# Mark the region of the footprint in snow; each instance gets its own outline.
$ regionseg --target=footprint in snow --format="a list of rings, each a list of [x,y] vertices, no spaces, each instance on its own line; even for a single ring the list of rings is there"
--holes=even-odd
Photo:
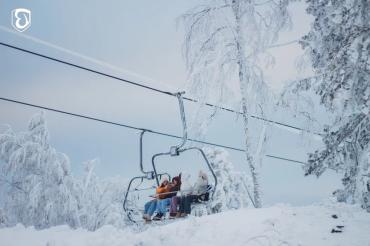
[[[343,231],[344,226],[342,225],[338,225],[330,231],[332,232],[330,233],[342,233]]]

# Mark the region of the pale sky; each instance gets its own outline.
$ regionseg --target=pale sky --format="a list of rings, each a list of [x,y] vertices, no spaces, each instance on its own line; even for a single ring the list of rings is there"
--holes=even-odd
[[[76,63],[166,90],[176,91],[186,85],[186,71],[181,53],[183,34],[181,26],[176,27],[176,18],[201,1],[189,0],[88,1],[40,1],[0,0],[0,41]],[[0,96],[96,117],[123,123],[181,135],[181,126],[175,99],[72,68],[0,46]],[[138,163],[138,132],[53,113],[46,112],[52,144],[57,150],[66,153],[70,158],[73,172],[78,177],[82,172],[82,162],[98,157],[102,163],[96,168],[98,175],[105,177],[119,175],[126,178],[139,174]],[[303,177],[303,172],[299,165],[265,157],[262,169],[262,185],[266,204],[278,203],[307,204],[326,198],[339,183],[338,177],[332,173],[325,174],[323,178]],[[265,71],[266,78],[274,92],[278,94],[287,82],[310,75],[310,71],[297,71],[294,64],[302,52],[298,43],[271,50],[276,59],[275,68]],[[308,153],[321,145],[316,139],[305,145],[300,136],[287,130],[271,126],[267,153],[304,161]],[[230,113],[220,113],[210,127],[205,139],[214,142],[243,148],[242,121]],[[0,101],[0,125],[9,124],[16,131],[25,131],[29,118],[39,110]],[[304,3],[294,3],[291,9],[294,23],[293,31],[282,33],[279,43],[295,40],[308,31],[311,18],[304,12]],[[10,18],[11,9],[21,7],[32,10],[32,26],[24,33],[27,37],[13,33]],[[201,166],[199,156],[187,155],[179,160],[165,160],[162,168],[173,172],[186,171],[196,173]],[[145,162],[148,168],[151,155],[160,151],[167,151],[170,144],[175,144],[176,140],[151,135],[147,137]],[[288,112],[280,112],[269,117],[303,127],[305,123],[291,117]],[[230,157],[237,169],[247,171],[242,153],[230,151]],[[82,58],[81,54],[120,68],[116,71]],[[195,114],[194,104],[185,103],[189,122]],[[57,46],[74,52],[61,51]],[[258,126],[259,122],[252,121],[252,125]]]

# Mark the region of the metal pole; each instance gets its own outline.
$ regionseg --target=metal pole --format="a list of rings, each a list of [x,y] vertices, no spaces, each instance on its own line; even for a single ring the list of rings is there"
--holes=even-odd
[[[143,138],[146,131],[147,133],[147,130],[143,129],[140,134],[140,140],[139,155],[140,155],[139,158],[139,163],[141,172],[146,175],[154,173],[151,171],[146,171],[144,170],[143,161]]]
[[[169,152],[165,152],[167,153],[158,153],[152,156],[152,165],[154,173],[155,178],[158,186],[160,185],[158,177],[159,176],[157,172],[155,164],[155,160],[158,156],[167,155],[171,155],[171,153]]]
[[[186,93],[184,92],[179,92],[174,94],[177,97],[179,106],[180,116],[182,124],[183,134],[182,141],[178,146],[177,144],[176,149],[179,149],[186,145],[187,139],[187,128],[185,112],[183,100],[183,96],[182,95]]]

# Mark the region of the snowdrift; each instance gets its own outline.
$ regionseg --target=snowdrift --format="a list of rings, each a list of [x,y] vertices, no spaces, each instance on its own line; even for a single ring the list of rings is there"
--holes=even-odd
[[[293,207],[286,205],[277,205],[269,208],[255,209],[245,209],[226,212],[204,217],[191,217],[187,219],[165,225],[151,225],[144,231],[136,232],[132,229],[119,230],[111,226],[105,226],[95,232],[91,232],[81,229],[73,230],[65,226],[61,226],[39,231],[32,228],[26,228],[20,225],[10,228],[4,228],[0,230],[0,239],[1,245],[12,246],[102,246],[145,245],[169,245],[173,246],[180,245],[263,245],[326,245],[340,245],[363,246],[370,245],[370,215],[357,206],[328,202],[304,207]]]

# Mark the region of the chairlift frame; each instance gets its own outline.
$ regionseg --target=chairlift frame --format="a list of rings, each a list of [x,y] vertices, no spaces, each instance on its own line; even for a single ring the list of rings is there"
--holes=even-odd
[[[140,180],[140,184],[135,188],[135,190],[139,190],[136,188],[142,184],[144,180],[151,180],[158,179],[158,176],[161,180],[162,176],[166,175],[170,181],[171,177],[170,174],[166,173],[161,173],[159,174],[152,171],[146,171],[144,170],[143,161],[143,139],[145,132],[149,132],[146,130],[142,130],[140,133],[139,154],[140,158],[139,159],[139,163],[140,171],[145,175],[137,176],[133,177],[130,181],[127,188],[124,199],[123,204],[123,208],[126,213],[128,218],[131,222],[136,223],[136,221],[132,218],[131,214],[133,210],[128,208],[127,205],[128,195],[131,191],[131,187],[133,182],[137,180]]]
[[[171,153],[171,150],[170,152],[160,153],[153,155],[152,160],[152,166],[154,171],[157,184],[158,185],[159,185],[159,181],[157,173],[156,163],[155,161],[157,157],[164,156],[169,156],[173,157],[180,156],[180,154],[185,152],[188,151],[194,150],[198,151],[201,155],[207,167],[211,173],[214,179],[214,185],[212,189],[211,188],[212,193],[211,194],[211,198],[213,198],[216,189],[217,183],[217,178],[212,167],[209,162],[204,152],[201,148],[195,147],[188,147],[190,148],[179,149],[175,150],[177,151],[176,154]]]
[[[123,206],[124,211],[126,212],[129,220],[134,223],[138,223],[132,218],[131,213],[134,212],[132,209],[127,208],[127,203],[128,193],[130,193],[132,184],[134,181],[140,179],[140,183],[138,186],[142,184],[144,180],[153,180],[155,179],[158,186],[160,185],[159,181],[164,175],[168,176],[170,181],[171,177],[167,172],[161,173],[157,173],[156,162],[156,158],[162,156],[168,156],[173,157],[180,156],[180,154],[185,152],[194,150],[200,153],[207,167],[211,173],[214,180],[214,184],[213,188],[207,191],[211,193],[211,199],[212,199],[216,190],[217,184],[217,178],[213,169],[206,156],[206,155],[202,149],[198,147],[190,147],[184,148],[187,141],[187,129],[185,113],[183,99],[182,95],[186,92],[178,92],[173,94],[178,100],[182,125],[183,134],[181,143],[175,146],[171,146],[169,152],[164,152],[158,153],[153,155],[151,160],[153,171],[145,171],[143,165],[143,138],[145,133],[150,131],[143,129],[140,134],[140,142],[139,147],[140,151],[139,153],[140,157],[139,162],[140,171],[145,175],[137,176],[133,177],[130,181],[124,197]],[[137,188],[134,189],[137,190]]]
[[[184,148],[185,145],[187,141],[187,129],[185,113],[183,100],[183,96],[182,95],[186,92],[179,92],[175,94],[173,94],[177,97],[179,105],[181,121],[182,121],[183,133],[182,141],[179,145],[173,146],[171,146],[169,151],[155,154],[152,157],[152,165],[156,180],[157,184],[158,185],[159,185],[159,181],[158,176],[156,165],[156,158],[160,157],[161,156],[168,156],[173,157],[180,156],[180,154],[185,152],[194,150],[200,153],[207,167],[211,173],[213,177],[214,181],[214,185],[211,191],[212,191],[211,195],[211,199],[213,198],[217,185],[217,178],[214,171],[207,158],[206,155],[202,149],[198,147],[190,147]]]

